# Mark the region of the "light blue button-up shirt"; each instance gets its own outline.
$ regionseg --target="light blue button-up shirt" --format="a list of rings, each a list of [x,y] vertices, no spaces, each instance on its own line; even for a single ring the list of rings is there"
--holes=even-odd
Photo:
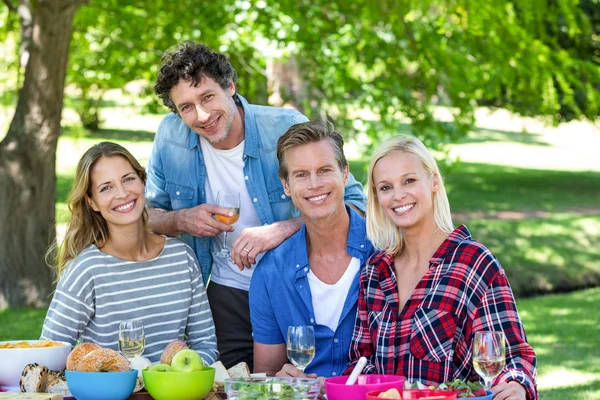
[[[291,325],[314,325],[316,344],[315,358],[304,371],[327,377],[341,375],[347,367],[349,360],[349,350],[355,322],[360,279],[360,270],[355,276],[345,301],[337,328],[334,332],[327,326],[316,323],[309,282],[307,276],[310,269],[306,244],[306,227],[303,225],[299,232],[293,235],[276,248],[268,252],[259,263],[252,277],[249,295],[251,318],[254,341],[263,344],[280,344],[286,342],[287,328]],[[349,255],[360,260],[361,270],[374,249],[367,237],[365,220],[349,207],[346,208],[350,216],[350,225],[347,242],[347,251]],[[329,306],[323,303],[322,307]]]
[[[236,94],[236,103],[244,109],[244,128],[245,140],[243,157],[245,162],[244,171],[246,186],[260,220],[263,225],[300,216],[289,197],[285,195],[278,173],[279,168],[276,153],[277,141],[292,125],[307,121],[307,118],[296,110],[249,104],[242,96]],[[172,113],[164,118],[157,131],[148,165],[148,174],[146,188],[146,194],[149,204],[153,207],[170,211],[189,208],[206,203],[205,183],[207,174],[198,134],[188,128],[178,114]],[[208,281],[212,265],[212,256],[210,250],[210,237],[196,237],[184,232],[182,238],[193,248],[201,267],[204,283]],[[365,197],[361,185],[350,174],[345,194],[345,202],[351,204],[365,211]]]

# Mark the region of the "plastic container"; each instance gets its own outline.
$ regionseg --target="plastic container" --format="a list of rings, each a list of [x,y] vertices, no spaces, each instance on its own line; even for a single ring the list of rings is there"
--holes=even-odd
[[[418,399],[423,400],[457,400],[457,395],[451,392],[442,390],[420,389],[405,389],[403,390],[399,390],[400,398],[403,400],[409,399],[410,400]],[[380,397],[378,396],[386,390],[379,390],[377,391],[367,393],[366,399],[369,400],[390,399],[394,397]]]
[[[73,396],[78,400],[126,400],[133,392],[136,383],[138,371],[134,370],[123,372],[83,372],[66,370],[65,373],[67,384]]]
[[[205,367],[201,370],[188,372],[174,372],[170,371],[166,372],[142,370],[145,387],[154,400],[196,400],[204,398],[213,387],[215,373],[215,369],[211,367]]]
[[[324,382],[328,400],[365,400],[367,393],[374,391],[384,391],[393,388],[400,390],[404,388],[405,377],[394,375],[360,375],[354,385],[346,385],[347,376],[327,378]]]
[[[266,378],[231,378],[225,380],[225,390],[229,400],[254,400],[258,398],[262,399],[277,400],[316,400],[320,392],[320,382],[318,379],[306,378],[290,378],[268,377]]]

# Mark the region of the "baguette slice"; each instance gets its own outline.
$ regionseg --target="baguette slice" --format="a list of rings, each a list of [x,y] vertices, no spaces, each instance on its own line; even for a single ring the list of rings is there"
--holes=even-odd
[[[47,385],[45,392],[47,393],[60,394],[66,397],[71,397],[72,395],[69,389],[67,384],[66,379],[64,372],[54,371],[50,371],[48,375]]]
[[[215,368],[215,373],[214,384],[217,386],[223,386],[225,381],[225,379],[231,378],[231,377],[227,370],[222,363],[223,362],[218,361],[209,366]]]
[[[46,388],[49,371],[49,369],[45,366],[40,365],[36,363],[32,363],[27,365],[24,367],[20,381],[20,386],[21,392],[45,392]]]
[[[245,362],[240,362],[227,370],[231,378],[250,378],[250,370],[248,366]]]

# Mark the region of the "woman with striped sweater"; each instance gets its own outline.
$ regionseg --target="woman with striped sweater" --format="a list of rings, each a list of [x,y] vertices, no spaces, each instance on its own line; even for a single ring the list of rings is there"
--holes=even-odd
[[[74,344],[78,340],[96,343],[104,347],[117,349],[119,323],[123,320],[139,319],[143,321],[146,341],[143,355],[156,362],[166,345],[173,340],[185,340],[189,346],[200,354],[206,364],[212,364],[217,358],[216,340],[213,321],[197,260],[192,250],[182,240],[156,235],[147,229],[144,193],[146,173],[137,160],[122,146],[108,141],[92,146],[82,157],[78,164],[73,188],[68,201],[71,216],[64,241],[58,249],[56,270],[59,281],[42,329],[42,338],[65,341]]]

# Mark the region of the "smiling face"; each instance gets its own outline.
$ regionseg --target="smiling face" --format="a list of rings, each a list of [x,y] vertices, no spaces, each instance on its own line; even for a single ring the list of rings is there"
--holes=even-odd
[[[419,226],[430,226],[427,224],[434,224],[433,196],[438,187],[438,177],[426,171],[421,161],[416,155],[401,151],[396,151],[378,160],[373,169],[373,180],[379,205],[387,217],[397,226],[404,231]]]
[[[241,142],[243,138],[241,119],[234,100],[232,96],[235,94],[235,86],[232,82],[227,89],[223,89],[217,82],[208,77],[203,77],[198,85],[194,87],[191,81],[182,80],[170,90],[170,96],[185,124],[196,133],[204,138],[214,147],[218,149],[231,149]]]
[[[88,202],[94,211],[99,212],[106,221],[109,227],[117,225],[128,225],[134,223],[142,223],[142,217],[145,203],[144,198],[144,191],[145,187],[143,182],[127,159],[121,156],[101,157],[91,170]]]
[[[294,204],[299,210],[305,220],[318,220],[331,217],[341,212],[345,213],[344,200],[344,189],[348,179],[348,165],[340,170],[332,145],[327,139],[315,143],[311,143],[290,148],[286,154],[286,160],[288,171],[288,178],[282,182],[286,194],[291,197]]]

